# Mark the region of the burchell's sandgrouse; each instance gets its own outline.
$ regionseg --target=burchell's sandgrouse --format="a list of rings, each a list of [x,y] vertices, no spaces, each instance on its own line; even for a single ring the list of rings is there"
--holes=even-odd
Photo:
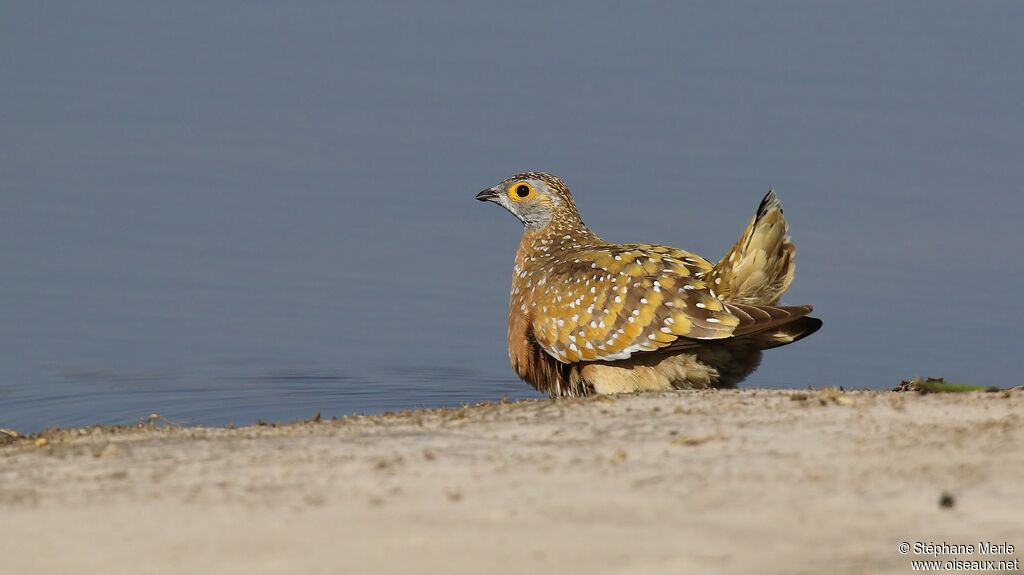
[[[477,194],[478,200],[499,203],[524,223],[525,230],[516,255],[508,318],[508,352],[514,371],[529,384],[553,397],[680,388],[733,386],[754,370],[760,362],[761,350],[786,345],[817,331],[822,321],[807,316],[813,307],[775,305],[794,278],[794,251],[780,204],[773,191],[767,194],[740,239],[717,265],[689,252],[670,247],[645,244],[615,244],[604,241],[583,224],[568,187],[557,177],[542,172],[521,173]]]

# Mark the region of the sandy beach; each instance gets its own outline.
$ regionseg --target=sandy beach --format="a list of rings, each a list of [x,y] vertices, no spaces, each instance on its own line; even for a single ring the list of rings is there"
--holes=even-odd
[[[1011,544],[1013,553],[958,555],[963,560],[1018,560],[1024,541],[1024,394],[1020,391],[956,394],[746,390],[683,392],[574,400],[514,402],[228,429],[174,427],[158,420],[137,426],[50,431],[37,437],[7,438],[0,450],[0,572],[7,574],[109,573],[395,573],[909,573],[912,560],[935,559],[931,555],[899,552],[900,543]]]

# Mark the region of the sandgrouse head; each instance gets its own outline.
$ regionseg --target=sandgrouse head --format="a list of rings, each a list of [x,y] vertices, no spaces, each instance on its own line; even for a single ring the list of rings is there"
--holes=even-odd
[[[558,177],[542,172],[524,172],[506,179],[494,187],[482,191],[476,195],[477,200],[494,202],[502,206],[514,215],[529,229],[543,229],[553,222],[568,223],[581,223],[578,212],[569,189]]]

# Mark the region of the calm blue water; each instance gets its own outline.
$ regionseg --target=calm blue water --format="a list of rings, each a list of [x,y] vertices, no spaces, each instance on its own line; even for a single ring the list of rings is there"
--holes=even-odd
[[[1020,3],[731,3],[727,5],[554,7],[467,3],[414,6],[260,3],[4,3],[0,9],[0,426],[30,431],[48,426],[133,421],[155,412],[182,423],[220,424],[296,418],[534,396],[509,370],[504,347],[505,306],[519,224],[497,207],[474,202],[473,194],[520,170],[546,170],[562,176],[574,190],[587,223],[609,240],[668,243],[716,258],[732,244],[769,186],[782,197],[799,250],[797,279],[787,300],[814,304],[825,329],[802,343],[772,352],[745,385],[767,387],[843,386],[885,388],[918,373],[991,385],[1020,384],[1024,275],[1018,240],[1024,211],[1024,10]]]

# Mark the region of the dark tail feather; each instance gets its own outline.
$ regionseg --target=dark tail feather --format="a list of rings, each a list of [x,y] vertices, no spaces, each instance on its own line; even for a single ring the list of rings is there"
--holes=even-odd
[[[747,336],[753,341],[757,342],[761,349],[770,349],[783,346],[800,340],[816,332],[822,327],[823,323],[820,319],[805,316],[775,328]]]

